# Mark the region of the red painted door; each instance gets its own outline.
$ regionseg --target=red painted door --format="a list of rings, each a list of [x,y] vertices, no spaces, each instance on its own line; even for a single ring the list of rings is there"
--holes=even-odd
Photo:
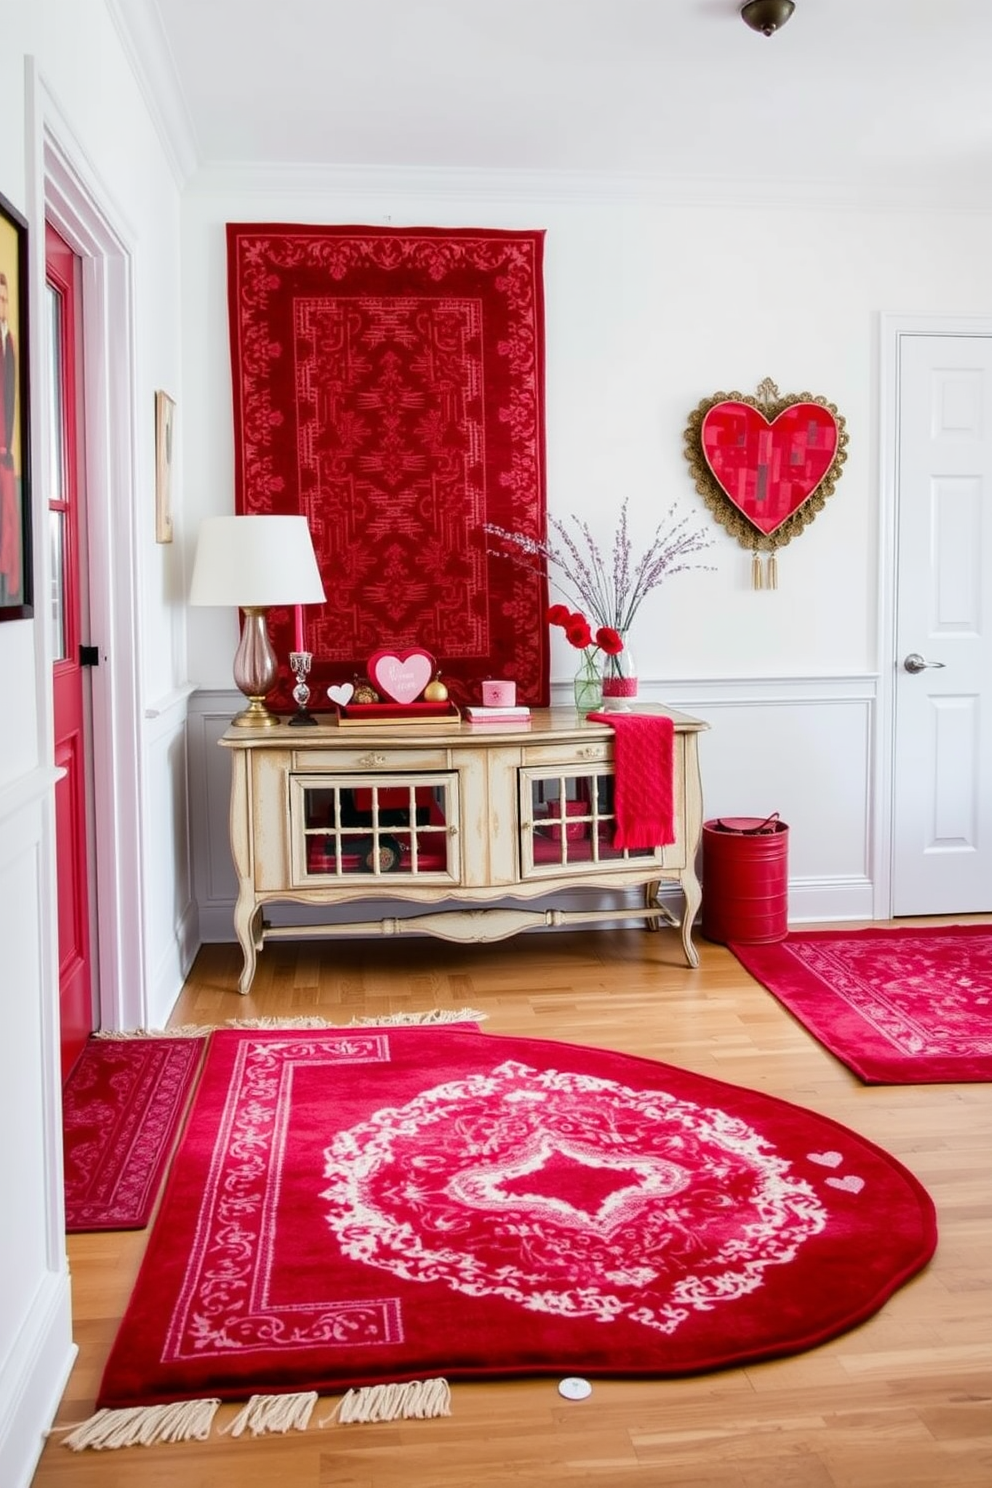
[[[77,289],[78,259],[54,229],[46,224],[46,325],[47,375],[50,392],[49,463],[51,485],[48,494],[51,563],[50,622],[53,632],[53,672],[55,765],[65,773],[55,786],[62,1077],[64,1081],[95,1025],[91,954],[87,822],[87,736],[82,639],[82,499],[76,358],[79,299]]]

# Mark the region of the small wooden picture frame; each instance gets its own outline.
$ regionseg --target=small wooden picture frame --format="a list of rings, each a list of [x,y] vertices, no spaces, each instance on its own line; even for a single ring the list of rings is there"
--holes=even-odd
[[[4,197],[0,195],[0,621],[24,619],[33,616],[29,412],[28,239],[27,221]]]
[[[155,441],[156,463],[155,502],[155,537],[157,543],[171,543],[173,539],[172,500],[172,487],[176,407],[175,401],[164,391],[158,390],[155,394]]]

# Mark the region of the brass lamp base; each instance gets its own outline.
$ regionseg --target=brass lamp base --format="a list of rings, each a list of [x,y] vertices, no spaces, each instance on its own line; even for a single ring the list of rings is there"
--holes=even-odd
[[[265,706],[264,696],[251,696],[248,707],[238,714],[231,720],[232,726],[251,728],[267,728],[280,725],[281,720]]]
[[[243,608],[244,618],[240,641],[234,660],[234,681],[249,700],[249,705],[231,721],[235,726],[249,728],[270,728],[279,724],[280,719],[267,709],[264,699],[274,686],[278,675],[277,659],[268,636],[265,607],[252,606]]]

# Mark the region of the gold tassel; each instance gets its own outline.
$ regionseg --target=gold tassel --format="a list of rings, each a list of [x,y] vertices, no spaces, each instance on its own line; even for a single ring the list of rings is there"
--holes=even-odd
[[[767,587],[772,590],[776,590],[778,586],[778,578],[777,557],[774,549],[770,554],[767,561]]]
[[[763,578],[761,558],[759,551],[754,551],[752,558],[752,588],[760,591],[763,587]]]

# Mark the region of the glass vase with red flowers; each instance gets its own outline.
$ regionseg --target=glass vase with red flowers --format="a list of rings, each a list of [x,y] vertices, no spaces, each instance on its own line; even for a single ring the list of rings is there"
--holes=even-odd
[[[580,672],[606,674],[607,706],[624,708],[637,695],[638,685],[627,638],[644,598],[666,579],[693,568],[711,567],[698,561],[698,554],[713,542],[705,528],[690,529],[687,516],[677,520],[673,504],[636,560],[628,523],[628,498],[623,498],[610,549],[603,550],[588,523],[573,514],[569,525],[549,513],[547,535],[542,538],[529,537],[489,523],[482,529],[499,543],[488,551],[532,572],[542,572],[570,604],[553,606],[548,617],[565,615],[587,626],[589,642],[571,640],[583,652],[595,645],[594,655],[585,657]],[[598,637],[608,631],[613,649],[600,645]],[[563,624],[561,617],[551,623]],[[589,695],[590,682],[583,695]]]
[[[555,604],[548,609],[546,618],[551,626],[561,626],[569,643],[582,653],[582,659],[574,680],[574,692],[576,711],[584,715],[597,710],[603,703],[603,665],[606,660],[617,656],[623,651],[623,639],[615,628],[604,625],[598,627],[594,633],[586,617],[578,611],[571,611],[564,604]]]

